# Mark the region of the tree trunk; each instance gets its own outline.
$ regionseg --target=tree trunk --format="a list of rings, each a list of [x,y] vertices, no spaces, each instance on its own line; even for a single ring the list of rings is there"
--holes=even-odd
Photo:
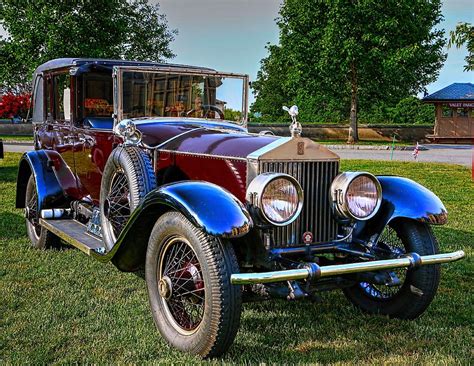
[[[354,62],[352,62],[351,67],[351,103],[350,118],[349,133],[347,143],[352,144],[357,143],[359,139],[358,137],[357,118],[357,95],[358,89],[356,68]]]

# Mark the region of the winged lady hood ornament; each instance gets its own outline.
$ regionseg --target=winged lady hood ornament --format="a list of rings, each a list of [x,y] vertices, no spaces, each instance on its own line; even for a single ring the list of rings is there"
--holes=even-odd
[[[293,138],[300,137],[302,132],[302,125],[298,122],[297,121],[296,117],[298,114],[298,108],[295,104],[290,108],[286,107],[288,106],[283,106],[283,110],[287,111],[289,114],[291,118],[292,122],[289,128],[290,130],[291,135]]]

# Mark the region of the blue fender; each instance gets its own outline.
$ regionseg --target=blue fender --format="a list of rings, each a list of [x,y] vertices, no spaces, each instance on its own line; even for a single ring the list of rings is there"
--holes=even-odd
[[[388,218],[387,223],[393,219],[399,217],[410,218],[419,221],[431,224],[441,225],[447,223],[447,211],[444,205],[438,197],[431,191],[418,183],[407,178],[391,176],[377,176],[382,186],[382,194],[383,198],[381,208],[382,213]]]
[[[356,226],[355,236],[367,238],[374,233],[380,234],[385,226],[391,221],[397,218],[406,218],[430,224],[441,225],[447,223],[448,212],[441,200],[430,190],[416,182],[407,178],[392,176],[377,176],[382,188],[382,202],[378,213],[371,219],[366,222],[358,222]]]
[[[57,152],[41,150],[26,152],[20,160],[17,179],[16,202],[16,208],[25,208],[25,196],[28,180],[31,174],[35,176],[38,198],[38,212],[46,208],[61,207],[65,204],[66,200],[65,194],[56,175],[54,157],[58,156],[62,160]]]
[[[171,210],[180,212],[195,226],[210,235],[223,238],[238,238],[248,233],[253,225],[250,215],[242,203],[228,191],[214,184],[201,181],[183,181],[162,186],[148,193],[140,204],[133,212],[128,222],[110,253],[103,256],[102,260],[112,257],[114,264],[120,269],[126,271],[135,270],[143,261],[150,234],[157,219],[164,213]]]

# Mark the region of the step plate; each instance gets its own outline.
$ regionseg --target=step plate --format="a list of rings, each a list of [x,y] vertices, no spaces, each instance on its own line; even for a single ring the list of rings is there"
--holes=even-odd
[[[44,227],[68,243],[79,249],[88,255],[91,255],[91,251],[99,253],[104,252],[104,246],[101,240],[87,233],[87,227],[78,221],[70,219],[56,220],[46,220],[40,218],[40,225]]]

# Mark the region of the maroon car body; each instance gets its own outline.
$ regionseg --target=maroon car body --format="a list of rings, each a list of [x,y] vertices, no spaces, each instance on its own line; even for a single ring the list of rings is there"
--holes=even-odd
[[[41,65],[33,76],[32,121],[34,125],[35,150],[25,154],[20,161],[17,188],[17,207],[25,209],[27,231],[33,246],[44,249],[58,244],[60,238],[101,262],[111,261],[122,271],[134,271],[144,267],[151,309],[158,329],[168,342],[179,349],[206,357],[221,355],[231,344],[238,329],[242,299],[281,297],[291,300],[310,297],[320,290],[342,289],[352,303],[367,312],[384,314],[405,319],[420,316],[433,299],[439,280],[439,264],[463,258],[463,251],[439,255],[436,241],[428,225],[446,223],[448,213],[441,201],[431,191],[412,181],[401,177],[375,176],[366,172],[340,172],[338,156],[323,146],[301,136],[301,125],[296,121],[297,107],[287,108],[291,116],[291,137],[279,137],[269,133],[254,134],[247,131],[247,112],[248,76],[189,66],[113,60],[81,59],[57,59]]]

